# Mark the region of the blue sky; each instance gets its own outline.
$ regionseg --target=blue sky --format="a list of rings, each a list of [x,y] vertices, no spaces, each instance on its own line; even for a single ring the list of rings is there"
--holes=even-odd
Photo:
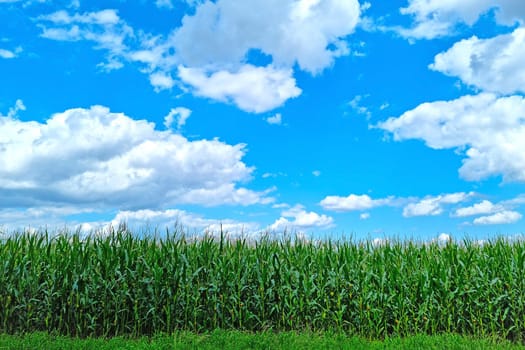
[[[176,222],[196,232],[215,230],[221,225],[232,234],[292,231],[315,237],[400,238],[431,239],[442,234],[479,239],[523,233],[525,200],[525,4],[514,0],[386,1],[330,0],[176,0],[92,1],[0,0],[0,228],[5,231],[28,227],[81,227],[85,230],[106,228],[122,221],[137,227],[172,227]]]

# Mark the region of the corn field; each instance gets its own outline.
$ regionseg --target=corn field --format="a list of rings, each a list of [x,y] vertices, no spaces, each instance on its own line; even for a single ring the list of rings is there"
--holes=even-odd
[[[296,239],[264,239],[254,242],[207,237],[191,240],[175,233],[162,238],[138,237],[125,230],[118,230],[106,236],[67,234],[52,236],[46,233],[22,233],[0,240],[0,333],[18,333],[40,331],[75,336],[149,335],[184,330],[203,332],[218,328],[252,331],[335,331],[372,338],[383,338],[390,335],[432,334],[450,332],[468,335],[503,337],[517,341],[523,341],[525,326],[525,243],[497,240],[481,245],[469,242],[420,244],[412,242],[396,242],[375,246],[368,242],[337,241],[309,242]]]

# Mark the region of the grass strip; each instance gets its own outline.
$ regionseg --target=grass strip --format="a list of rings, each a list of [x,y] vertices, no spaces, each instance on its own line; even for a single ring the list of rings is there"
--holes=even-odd
[[[49,335],[43,332],[39,332],[16,336],[10,335],[0,335],[0,350],[22,349],[27,350],[37,349],[58,350],[83,350],[94,349],[99,350],[130,349],[137,350],[146,349],[150,350],[187,349],[229,349],[233,350],[242,349],[299,349],[446,349],[525,349],[525,346],[494,338],[480,339],[452,334],[447,334],[431,336],[427,335],[420,335],[403,338],[397,337],[380,341],[376,340],[372,341],[357,337],[348,337],[342,334],[322,334],[289,332],[277,333],[270,332],[252,333],[233,331],[216,331],[199,335],[188,332],[178,332],[171,336],[165,335],[132,339],[132,338],[117,337],[109,339],[95,338],[83,339]]]

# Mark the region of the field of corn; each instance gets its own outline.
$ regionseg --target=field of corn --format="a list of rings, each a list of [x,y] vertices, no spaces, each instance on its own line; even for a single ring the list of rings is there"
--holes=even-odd
[[[188,239],[176,233],[160,238],[138,237],[125,230],[117,230],[106,236],[69,234],[23,233],[0,239],[0,333],[22,333],[42,331],[69,336],[138,336],[179,331],[204,332],[219,328],[252,331],[331,331],[373,338],[419,334],[455,333],[483,337],[500,336],[520,343],[525,337],[525,242],[509,242],[502,239],[479,245],[468,241],[444,244],[432,243],[396,242],[375,246],[369,242],[336,241],[312,242],[295,239],[261,239],[256,242],[215,238]]]

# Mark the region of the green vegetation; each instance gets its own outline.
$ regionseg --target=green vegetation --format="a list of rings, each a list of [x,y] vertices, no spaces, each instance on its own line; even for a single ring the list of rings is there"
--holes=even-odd
[[[69,234],[56,235],[22,233],[0,241],[0,333],[15,334],[39,332],[79,337],[145,336],[188,331],[198,334],[218,329],[257,332],[285,332],[290,331],[355,335],[370,339],[427,334],[455,333],[483,338],[504,338],[517,342],[523,341],[525,328],[525,243],[500,240],[481,245],[469,242],[440,244],[393,243],[377,246],[364,242],[307,242],[293,239],[248,241],[205,238],[188,239],[178,234],[170,234],[162,239],[150,237],[139,238],[122,228],[106,236]]]
[[[454,335],[426,336],[422,335],[405,338],[392,338],[381,341],[372,341],[355,337],[349,338],[340,334],[280,333],[267,332],[251,334],[234,331],[221,331],[217,330],[208,334],[197,335],[186,332],[178,332],[172,336],[157,336],[150,338],[129,339],[118,337],[107,340],[99,338],[95,339],[84,339],[50,336],[43,333],[35,333],[23,336],[12,336],[0,335],[0,350],[14,349],[35,350],[86,350],[90,349],[103,350],[123,349],[144,350],[159,350],[206,349],[213,350],[220,349],[237,350],[254,349],[275,350],[282,349],[286,350],[317,349],[346,349],[350,350],[369,349],[395,350],[404,349],[471,349],[475,350],[492,349],[503,349],[512,350],[525,349],[525,347],[507,342],[487,339],[483,340],[475,339]]]

